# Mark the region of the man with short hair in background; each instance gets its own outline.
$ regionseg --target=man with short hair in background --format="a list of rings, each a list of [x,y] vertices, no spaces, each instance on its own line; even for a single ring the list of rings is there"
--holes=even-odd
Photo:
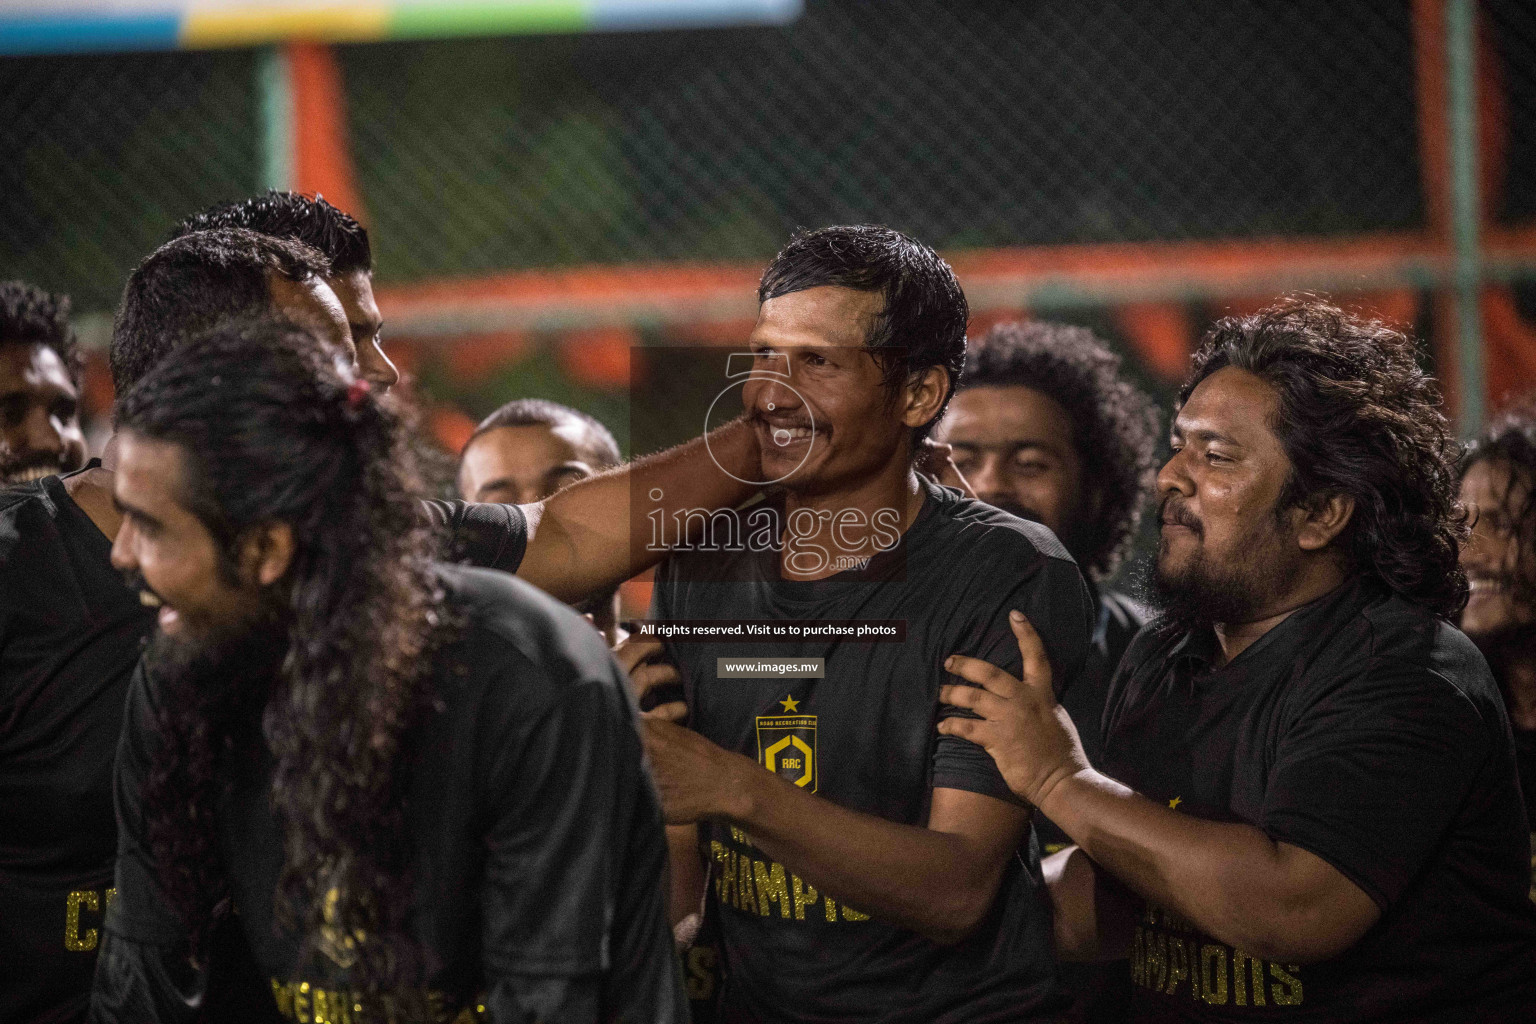
[[[1461,550],[1461,564],[1469,577],[1470,597],[1461,617],[1461,627],[1484,654],[1503,695],[1510,718],[1528,819],[1536,829],[1536,402],[1536,397],[1502,415],[1473,443],[1462,464],[1460,496],[1471,517],[1472,534]],[[1532,857],[1532,896],[1536,899],[1536,854]]]
[[[616,440],[606,426],[591,416],[569,407],[542,399],[521,399],[506,403],[480,422],[462,451],[458,476],[459,493],[466,501],[529,504],[540,501],[565,486],[617,466],[622,462]],[[611,647],[625,639],[618,621],[617,589],[597,594],[573,606],[589,618]]]
[[[79,421],[79,381],[80,361],[75,336],[69,321],[69,299],[65,296],[52,294],[22,281],[0,281],[0,486],[14,485],[79,469],[85,463],[85,444]]]
[[[235,202],[216,205],[183,221],[172,233],[172,239],[197,231],[225,228],[241,228],[305,244],[321,252],[331,264],[324,278],[341,303],[360,372],[375,385],[387,389],[399,381],[399,373],[380,343],[383,320],[373,292],[373,261],[368,232],[350,215],[317,196],[311,197],[291,191],[273,190]]]
[[[1530,842],[1507,715],[1485,660],[1454,623],[1468,595],[1457,551],[1465,529],[1455,490],[1460,449],[1443,414],[1439,387],[1420,367],[1411,338],[1314,299],[1291,299],[1248,317],[1218,321],[1196,355],[1171,430],[1172,456],[1159,473],[1161,537],[1154,581],[1164,612],[1133,641],[1112,684],[1106,711],[1104,763],[1091,766],[1051,688],[1051,673],[1025,615],[1016,618],[1024,676],[956,657],[955,672],[979,687],[948,686],[945,698],[982,716],[943,720],[939,732],[973,739],[991,753],[1016,795],[1041,809],[1079,844],[1061,852],[1051,878],[1058,946],[1065,956],[1130,951],[1134,1021],[1306,1021],[1525,1022],[1536,1004],[1536,908],[1528,898]]]

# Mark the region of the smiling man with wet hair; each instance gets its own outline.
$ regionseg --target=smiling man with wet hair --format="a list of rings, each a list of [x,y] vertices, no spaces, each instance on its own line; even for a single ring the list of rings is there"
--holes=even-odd
[[[956,647],[983,656],[1015,656],[1006,610],[1022,604],[1040,619],[1052,662],[1063,680],[1074,678],[1086,656],[1092,621],[1087,589],[1072,559],[1048,530],[924,480],[914,470],[914,454],[948,403],[965,356],[966,301],[951,270],[929,247],[888,227],[830,227],[796,235],[762,276],[760,314],[748,343],[755,365],[740,398],[759,437],[764,479],[781,480],[781,491],[740,514],[740,535],[764,534],[768,542],[678,553],[658,570],[652,618],[674,619],[904,622],[904,641],[816,639],[767,643],[667,643],[667,653],[682,675],[688,727],[673,723],[682,704],[662,705],[646,721],[650,754],[674,836],[675,917],[707,898],[705,941],[717,941],[725,979],[720,1008],[726,1020],[1051,1020],[1059,1009],[1038,858],[1028,816],[979,747],[934,733],[945,654]],[[733,677],[722,664],[747,654],[801,665],[794,676]],[[705,892],[700,865],[707,862],[714,882]]]

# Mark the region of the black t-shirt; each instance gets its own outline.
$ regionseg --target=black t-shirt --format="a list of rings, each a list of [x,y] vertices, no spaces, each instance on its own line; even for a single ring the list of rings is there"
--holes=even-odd
[[[1532,839],[1533,851],[1531,865],[1532,883],[1530,893],[1532,900],[1536,902],[1536,730],[1514,730],[1514,739],[1519,775],[1528,821],[1533,829]]]
[[[942,663],[950,653],[973,654],[1018,675],[1022,662],[1006,616],[1012,608],[1024,611],[1043,637],[1058,680],[1072,680],[1084,661],[1093,621],[1088,591],[1074,563],[1047,529],[931,485],[922,510],[895,549],[873,557],[868,566],[816,582],[784,581],[773,550],[732,554],[697,551],[673,555],[658,572],[652,617],[659,620],[906,620],[906,639],[900,643],[861,643],[826,639],[761,643],[673,643],[668,652],[683,673],[692,727],[724,748],[747,755],[841,806],[893,821],[925,826],[933,788],[951,788],[1014,800],[989,756],[974,744],[937,734],[938,688],[949,680]],[[1059,1008],[1053,982],[1050,916],[1039,873],[1038,846],[1028,839],[1006,870],[994,907],[972,936],[949,948],[821,896],[789,866],[776,863],[739,831],[713,823],[701,826],[701,844],[710,868],[724,975],[723,1009],[726,1020],[816,1021],[857,1019],[914,1022],[1026,1020]],[[824,679],[721,679],[717,657],[822,657]],[[750,510],[743,532],[754,530]]]
[[[527,539],[527,523],[521,508],[515,505],[427,499],[421,502],[429,528],[447,540],[449,556],[452,560],[479,567],[516,573],[526,551]]]
[[[1073,720],[1089,763],[1097,767],[1103,764],[1102,722],[1109,686],[1121,658],[1138,631],[1152,618],[1149,609],[1133,599],[1116,591],[1099,592],[1098,619],[1085,667],[1077,679],[1059,699]],[[1073,1001],[1069,1018],[1088,1024],[1119,1024],[1124,1020],[1132,997],[1128,959],[1101,962],[1066,962],[1059,964],[1059,982],[1064,993]],[[1071,839],[1046,817],[1036,814],[1034,823],[1044,854],[1052,854],[1071,844]]]
[[[419,752],[409,775],[405,812],[416,895],[408,927],[437,967],[416,986],[370,998],[351,990],[345,948],[323,934],[310,955],[302,958],[298,935],[274,928],[273,899],[283,859],[281,833],[270,808],[270,763],[233,775],[233,790],[217,809],[223,862],[241,924],[284,1018],[295,1020],[387,1020],[390,1000],[404,1020],[430,1006],[427,1020],[478,1020],[481,1006],[498,1022],[531,1019],[540,986],[570,978],[597,991],[590,1020],[686,1021],[686,1003],[665,909],[666,848],[658,799],[644,767],[634,707],[624,676],[590,625],[543,593],[502,573],[445,566],[446,606],[465,622],[458,637],[433,656],[436,709],[405,744]],[[146,848],[140,793],[154,736],[155,684],[140,670],[130,691],[116,780],[121,831],[116,898],[107,919],[96,1007],[101,1020],[188,1020],[192,1015],[152,979],[181,950],[185,931],[167,904]]]
[[[1481,656],[1465,636],[1424,609],[1362,578],[1299,610],[1228,664],[1215,669],[1216,640],[1208,630],[1189,634],[1156,622],[1136,637],[1113,684],[1105,719],[1106,773],[1184,814],[1253,825],[1273,839],[1311,851],[1339,870],[1378,903],[1383,916],[1351,950],[1333,960],[1304,966],[1266,961],[1216,941],[1155,905],[1145,907],[1133,943],[1134,1020],[1437,1021],[1526,1021],[1536,1006],[1536,909],[1528,899],[1530,838],[1518,787],[1510,729],[1499,693]]]
[[[1102,728],[1105,705],[1111,681],[1122,657],[1137,633],[1152,616],[1147,608],[1124,594],[1108,590],[1099,592],[1097,622],[1083,669],[1059,697],[1060,702],[1073,721],[1090,764],[1096,767],[1102,765],[1104,746]],[[1071,839],[1046,817],[1037,814],[1034,823],[1044,854],[1053,853],[1071,844]]]
[[[0,1020],[49,1022],[84,1019],[104,913],[111,897],[116,834],[111,801],[111,774],[127,682],[155,618],[109,563],[111,543],[69,496],[59,476],[0,492]]]
[[[112,807],[112,770],[128,681],[156,618],[110,564],[111,542],[69,495],[61,478],[51,477],[0,492],[0,1021],[55,1022],[85,1019],[103,916],[112,897],[117,833]],[[517,506],[424,502],[427,519],[446,536],[455,555],[478,564],[515,570],[526,545],[526,523]]]

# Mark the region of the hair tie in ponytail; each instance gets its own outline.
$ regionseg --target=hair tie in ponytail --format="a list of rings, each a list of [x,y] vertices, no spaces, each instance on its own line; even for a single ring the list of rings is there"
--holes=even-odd
[[[368,380],[360,378],[353,381],[349,386],[346,393],[346,399],[347,407],[353,410],[357,409],[363,400],[371,391],[371,385]]]

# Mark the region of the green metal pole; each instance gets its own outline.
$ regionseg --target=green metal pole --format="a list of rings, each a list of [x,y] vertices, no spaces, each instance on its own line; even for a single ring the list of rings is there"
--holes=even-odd
[[[281,46],[270,46],[260,50],[257,57],[258,122],[261,134],[258,147],[261,187],[283,190],[289,189],[293,180],[292,99],[288,61]]]
[[[1455,260],[1454,264],[1460,380],[1460,414],[1462,435],[1469,438],[1481,430],[1485,417],[1485,372],[1481,331],[1480,294],[1482,280],[1478,170],[1476,74],[1476,0],[1446,0],[1446,36],[1449,144],[1451,171],[1451,218]]]

